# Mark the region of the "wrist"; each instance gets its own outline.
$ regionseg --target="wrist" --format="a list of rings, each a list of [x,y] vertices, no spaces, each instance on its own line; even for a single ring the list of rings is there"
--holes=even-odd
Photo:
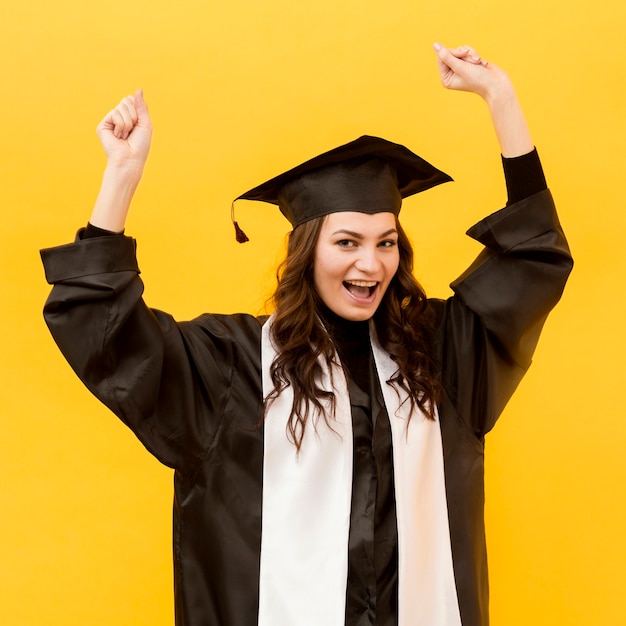
[[[500,146],[501,154],[506,158],[511,158],[526,154],[533,150],[534,146],[522,109],[513,86],[507,79],[499,83],[498,88],[490,89],[489,96],[485,98],[488,105],[494,128]]]
[[[517,95],[514,87],[507,75],[503,73],[499,78],[490,84],[482,95],[489,108],[492,113],[509,108],[517,104]]]
[[[89,222],[99,228],[115,232],[120,232],[124,229],[126,218],[133,196],[141,178],[143,167],[131,167],[110,162],[105,169],[100,190]]]
[[[127,161],[109,161],[105,169],[103,176],[103,181],[107,181],[107,183],[119,185],[123,187],[136,187],[141,179],[143,172],[143,164]]]

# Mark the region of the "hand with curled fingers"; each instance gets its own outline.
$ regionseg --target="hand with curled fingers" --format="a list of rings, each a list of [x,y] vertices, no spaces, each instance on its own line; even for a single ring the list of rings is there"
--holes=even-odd
[[[109,112],[99,124],[96,131],[111,165],[142,169],[147,159],[150,148],[152,132],[152,126],[147,106],[144,100],[142,90],[138,90],[135,94],[123,98],[117,106]]]
[[[437,57],[437,64],[441,81],[444,87],[450,89],[471,92],[477,94],[486,100],[496,96],[500,91],[513,88],[507,75],[502,69],[480,57],[471,46],[463,46],[455,48],[448,48],[438,43],[433,44]]]
[[[100,189],[90,220],[91,225],[114,232],[122,232],[134,193],[141,179],[151,145],[152,127],[147,107],[143,97],[143,92],[139,90],[133,95],[123,98],[121,102],[107,114],[97,127],[97,133],[108,158]]]
[[[499,144],[503,156],[510,158],[526,154],[532,150],[534,146],[527,124],[513,85],[508,76],[502,69],[480,57],[472,47],[464,46],[457,48],[448,48],[436,42],[433,46],[437,57],[437,64],[441,82],[445,88],[475,93],[484,99],[488,107]]]

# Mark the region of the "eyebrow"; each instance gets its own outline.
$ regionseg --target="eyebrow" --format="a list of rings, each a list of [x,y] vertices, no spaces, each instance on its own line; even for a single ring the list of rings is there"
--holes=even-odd
[[[333,233],[333,237],[335,235],[344,234],[361,240],[365,237],[362,234],[352,231],[345,229],[339,229]],[[386,231],[379,235],[379,239],[384,238],[392,234],[397,234],[397,229],[393,228]]]

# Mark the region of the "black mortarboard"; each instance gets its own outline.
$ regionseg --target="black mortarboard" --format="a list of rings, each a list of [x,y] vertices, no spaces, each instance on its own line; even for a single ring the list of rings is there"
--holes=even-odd
[[[332,213],[344,211],[355,211],[368,213],[391,212],[399,214],[402,199],[453,179],[403,146],[377,137],[363,136],[358,139],[317,156],[277,176],[239,196],[236,200],[243,199],[263,201],[277,205],[294,227],[309,220]],[[248,241],[235,222],[238,240]]]

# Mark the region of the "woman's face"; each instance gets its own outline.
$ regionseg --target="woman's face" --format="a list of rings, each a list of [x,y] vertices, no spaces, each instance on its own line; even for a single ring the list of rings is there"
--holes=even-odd
[[[368,214],[356,212],[338,212],[325,216],[316,245],[314,263],[314,285],[319,295],[327,307],[342,318],[354,321],[368,320],[374,315],[399,265],[398,235],[395,216],[391,213]]]

